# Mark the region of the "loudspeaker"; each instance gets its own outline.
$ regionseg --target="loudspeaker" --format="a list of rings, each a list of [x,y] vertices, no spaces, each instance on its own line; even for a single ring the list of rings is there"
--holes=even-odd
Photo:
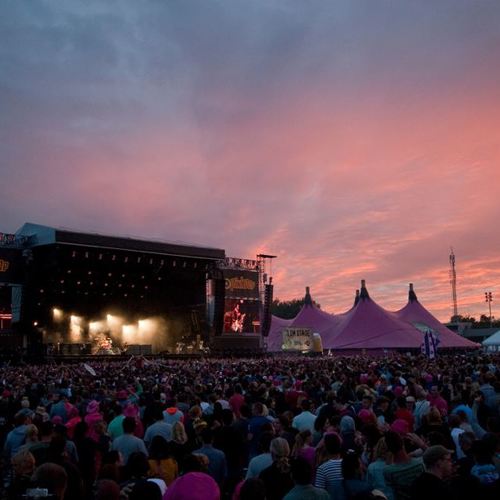
[[[225,294],[225,280],[222,278],[214,278],[214,317],[213,321],[214,331],[214,335],[221,335],[223,331],[224,323]]]
[[[261,332],[263,337],[267,337],[269,334],[271,323],[272,318],[271,309],[273,298],[273,284],[266,284],[265,287],[264,294],[263,315],[261,323]]]

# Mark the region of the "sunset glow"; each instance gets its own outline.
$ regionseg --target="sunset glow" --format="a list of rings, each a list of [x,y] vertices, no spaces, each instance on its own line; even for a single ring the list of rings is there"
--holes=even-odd
[[[500,201],[500,29],[500,2],[443,0],[432,6],[427,2],[350,1],[318,2],[263,1],[111,2],[61,2],[3,2],[0,17],[0,192],[1,230],[14,232],[26,221],[78,230],[200,244],[225,249],[229,256],[252,258],[260,252],[279,256],[273,264],[275,296],[283,300],[303,297],[306,285],[322,308],[335,314],[350,308],[361,279],[366,279],[370,294],[384,309],[397,310],[406,303],[408,282],[413,282],[420,302],[442,321],[452,315],[448,257],[452,246],[456,257],[459,314],[488,314],[483,292],[493,292],[492,314],[500,318]],[[124,325],[124,320],[108,315],[108,327],[132,338],[141,333],[151,336],[157,324]],[[82,337],[80,324],[71,321],[72,335]]]

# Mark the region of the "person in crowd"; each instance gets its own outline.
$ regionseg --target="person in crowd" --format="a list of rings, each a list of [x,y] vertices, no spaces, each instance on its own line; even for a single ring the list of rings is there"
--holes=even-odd
[[[45,463],[36,468],[32,477],[32,483],[33,489],[39,488],[40,489],[46,489],[50,495],[57,500],[65,500],[66,496],[65,496],[68,483],[68,477],[64,468],[60,465],[53,463]]]
[[[392,463],[386,465],[383,471],[384,477],[386,484],[393,492],[395,500],[408,500],[411,496],[411,489],[413,481],[425,470],[421,459],[410,457],[405,449],[403,439],[400,434],[391,430],[385,434],[385,438],[388,450],[392,456]]]
[[[153,415],[154,423],[147,428],[143,438],[147,448],[149,448],[155,436],[160,436],[167,442],[172,440],[172,425],[166,422],[164,419],[161,407],[159,404],[155,404],[153,411]]]
[[[423,460],[425,467],[425,471],[414,481],[411,491],[411,497],[415,500],[425,499],[426,500],[438,500],[449,499],[453,497],[452,491],[446,481],[450,478],[453,472],[452,452],[441,445],[435,445],[426,449],[423,455]]]
[[[169,443],[160,435],[156,435],[153,439],[149,451],[149,476],[163,479],[168,487],[179,475],[179,471],[177,461],[173,457]]]
[[[272,464],[260,473],[259,477],[264,483],[266,490],[266,498],[270,500],[281,500],[294,486],[293,480],[291,476],[290,457],[290,449],[287,441],[283,438],[277,437],[272,440],[270,446],[270,451],[272,459]]]
[[[341,500],[345,499],[342,470],[342,458],[341,454],[342,446],[342,440],[336,433],[331,433],[324,436],[324,447],[325,451],[324,460],[318,467],[316,471],[315,486],[324,489],[329,493],[330,497]]]
[[[203,446],[192,453],[206,456],[209,460],[208,467],[208,473],[217,483],[221,489],[227,476],[227,461],[224,452],[213,447],[213,431],[207,427],[202,431],[201,435]]]
[[[270,452],[270,445],[275,435],[271,432],[266,432],[261,435],[259,442],[259,449],[261,453],[252,458],[249,463],[246,475],[246,479],[254,478],[259,476],[261,472],[272,464],[272,456]]]
[[[31,423],[33,415],[32,411],[28,409],[23,409],[16,413],[14,420],[14,429],[8,433],[4,445],[4,453],[9,461],[18,453],[18,452],[25,442],[28,427]]]
[[[147,456],[147,450],[143,440],[134,435],[136,424],[135,418],[131,417],[126,417],[123,421],[123,426],[124,434],[113,440],[111,447],[111,449],[120,452],[124,463],[126,466],[130,455],[135,452],[140,452]]]
[[[386,442],[385,437],[381,437],[375,446],[374,455],[374,460],[370,462],[367,468],[366,478],[371,487],[372,490],[378,490],[384,493],[388,500],[393,500],[394,496],[392,490],[387,486],[384,475],[385,466],[392,463],[392,455],[389,453]]]
[[[311,430],[307,429],[300,432],[296,435],[295,442],[291,454],[292,458],[303,458],[308,461],[312,468],[315,466],[315,458],[316,452],[315,448],[311,446],[312,440],[312,435]]]
[[[300,414],[294,417],[292,424],[293,427],[300,431],[308,430],[312,433],[314,430],[314,423],[316,419],[316,415],[311,412],[312,406],[312,402],[308,399],[303,399],[301,403],[301,408],[302,410]]]
[[[342,463],[342,474],[345,482],[343,483],[346,499],[351,500],[364,493],[370,492],[372,489],[370,485],[363,476],[362,465],[359,455],[354,451],[350,450],[343,458]]]
[[[297,457],[292,460],[291,465],[291,474],[294,486],[283,498],[283,500],[328,500],[331,498],[325,489],[315,487],[312,483],[313,473],[313,468],[308,460],[302,457]]]
[[[12,481],[7,490],[7,500],[17,500],[23,496],[31,483],[31,477],[35,469],[35,459],[31,453],[27,450],[20,451],[11,459],[13,476]]]

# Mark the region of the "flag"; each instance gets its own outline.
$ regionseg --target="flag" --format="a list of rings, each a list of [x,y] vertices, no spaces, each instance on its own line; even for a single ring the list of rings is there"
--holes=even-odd
[[[421,345],[421,352],[426,355],[429,359],[433,359],[436,357],[439,340],[436,336],[431,330],[427,330],[424,336],[423,341]]]

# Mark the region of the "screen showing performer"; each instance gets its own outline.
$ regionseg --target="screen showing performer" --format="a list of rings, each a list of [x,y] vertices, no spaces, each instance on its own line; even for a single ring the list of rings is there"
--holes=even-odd
[[[224,333],[230,333],[234,334],[243,333],[260,333],[260,328],[258,304],[256,301],[252,301],[240,299],[228,299],[226,303],[224,318]]]

